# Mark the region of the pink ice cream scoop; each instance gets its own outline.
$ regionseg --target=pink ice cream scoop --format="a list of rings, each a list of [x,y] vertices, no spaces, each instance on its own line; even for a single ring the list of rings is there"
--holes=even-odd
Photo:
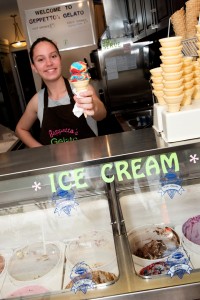
[[[9,295],[9,297],[20,297],[32,295],[48,293],[49,291],[44,287],[37,285],[32,285],[30,286],[26,286],[21,288],[17,290],[16,290]]]

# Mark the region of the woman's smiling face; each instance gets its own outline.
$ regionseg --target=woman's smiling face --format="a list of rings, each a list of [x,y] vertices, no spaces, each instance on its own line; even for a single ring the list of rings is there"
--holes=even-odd
[[[44,81],[49,81],[57,79],[61,76],[61,60],[60,55],[54,45],[49,42],[45,41],[41,41],[35,46],[33,54],[33,60],[34,64],[32,64],[32,68],[35,72],[39,74]]]

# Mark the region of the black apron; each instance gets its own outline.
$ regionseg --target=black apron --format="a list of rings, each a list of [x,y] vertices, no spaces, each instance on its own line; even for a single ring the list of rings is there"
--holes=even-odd
[[[48,94],[47,89],[45,86],[44,97],[44,105],[43,118],[42,125],[40,131],[40,141],[42,145],[54,144],[72,141],[96,136],[92,130],[87,123],[86,119],[83,114],[78,118],[72,112],[75,102],[73,98],[73,93],[70,85],[67,79],[64,79],[66,86],[70,99],[70,104],[66,105],[63,105],[55,107],[48,107]]]

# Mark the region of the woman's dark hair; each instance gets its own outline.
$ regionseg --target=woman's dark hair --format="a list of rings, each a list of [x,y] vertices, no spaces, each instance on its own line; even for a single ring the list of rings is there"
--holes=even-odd
[[[29,55],[30,55],[31,62],[34,64],[33,58],[33,54],[35,46],[39,43],[42,42],[48,42],[52,44],[56,49],[57,53],[58,51],[59,57],[60,55],[59,50],[56,44],[51,40],[45,37],[40,37],[42,38],[37,38],[39,39],[35,40],[30,49]]]

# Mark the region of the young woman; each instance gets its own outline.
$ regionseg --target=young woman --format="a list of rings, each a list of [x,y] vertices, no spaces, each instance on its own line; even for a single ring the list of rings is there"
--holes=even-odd
[[[16,134],[27,147],[38,147],[43,145],[61,143],[85,138],[92,137],[97,135],[96,125],[96,121],[100,121],[106,117],[106,110],[104,105],[98,97],[93,87],[89,84],[88,90],[80,93],[81,98],[74,95],[68,80],[62,76],[61,63],[61,57],[58,49],[55,43],[47,38],[43,37],[36,40],[31,47],[30,54],[31,64],[33,71],[39,74],[44,84],[44,88],[34,95],[28,104],[24,113],[16,126]],[[31,135],[30,130],[37,118],[40,120],[40,140],[38,141]],[[78,107],[82,108],[87,116],[87,118],[84,117],[84,113],[81,117],[77,118],[72,111],[75,103]]]

